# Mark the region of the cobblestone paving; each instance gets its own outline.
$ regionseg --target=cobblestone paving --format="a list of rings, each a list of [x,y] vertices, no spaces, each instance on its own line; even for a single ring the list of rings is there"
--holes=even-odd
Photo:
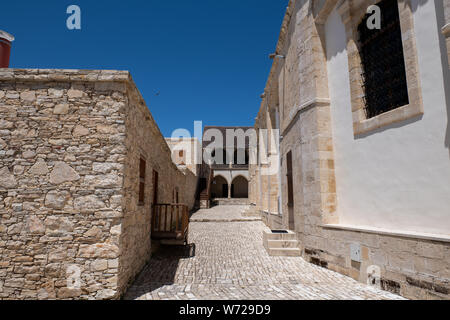
[[[196,253],[190,258],[186,249],[169,248],[163,252],[154,256],[125,296],[125,299],[154,300],[212,300],[280,300],[304,300],[343,299],[347,300],[360,299],[403,299],[400,297],[359,283],[348,277],[308,263],[300,257],[269,257],[262,244],[262,233],[267,227],[260,221],[250,221],[246,222],[192,222],[190,226],[189,242],[195,245],[190,249]],[[198,215],[207,215],[214,220],[227,219],[226,212],[238,217],[245,207],[234,207],[234,209],[225,206],[199,211]]]

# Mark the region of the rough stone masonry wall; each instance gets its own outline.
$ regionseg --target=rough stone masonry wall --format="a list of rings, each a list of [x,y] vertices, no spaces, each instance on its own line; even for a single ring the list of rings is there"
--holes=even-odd
[[[30,70],[2,69],[0,73],[0,292],[0,299],[101,299],[118,298],[149,257],[150,247],[150,228],[151,168],[158,168],[160,175],[160,201],[170,200],[173,188],[178,185],[182,197],[189,198],[189,193],[183,193],[186,176],[170,164],[170,151],[133,83],[128,72],[112,71],[50,70]],[[140,154],[147,156],[146,206],[136,208]],[[67,279],[74,279],[72,287]]]
[[[151,254],[151,207],[153,200],[154,187],[152,177],[152,171],[158,172],[158,203],[173,203],[175,188],[179,193],[179,202],[192,207],[195,200],[195,187],[197,183],[197,177],[189,170],[180,171],[172,161],[171,151],[149,111],[139,92],[132,84],[128,84],[128,106],[126,116],[126,138],[125,142],[126,150],[123,209],[124,213],[120,241],[119,288],[123,289],[127,287],[150,258]],[[141,157],[146,160],[146,179],[145,200],[143,205],[138,205],[139,177],[139,162]]]
[[[82,81],[83,78],[90,79],[117,77],[128,79],[128,74],[114,74],[70,72],[65,73],[45,70],[1,70],[0,75],[0,186],[0,256],[0,298],[23,299],[108,298],[116,295],[117,289],[120,226],[122,213],[121,194],[125,150],[121,144],[125,132],[124,113],[126,98],[124,92],[103,91],[103,82]],[[73,265],[81,271],[81,289],[67,289],[68,269]]]

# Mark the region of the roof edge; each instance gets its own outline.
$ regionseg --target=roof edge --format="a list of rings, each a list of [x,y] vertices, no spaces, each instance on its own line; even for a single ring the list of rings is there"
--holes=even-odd
[[[0,68],[0,81],[33,81],[71,82],[79,81],[86,82],[127,82],[132,81],[132,79],[129,71],[123,70],[97,70],[75,69],[31,69],[9,68]]]

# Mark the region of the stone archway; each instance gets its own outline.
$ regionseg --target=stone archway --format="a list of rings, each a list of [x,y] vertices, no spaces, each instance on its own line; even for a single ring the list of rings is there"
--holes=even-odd
[[[240,175],[240,176],[237,177],[233,179],[232,186],[232,198],[248,198],[248,180],[244,177]]]
[[[211,197],[214,198],[228,198],[228,184],[227,180],[223,177],[219,175],[214,178],[211,187]]]

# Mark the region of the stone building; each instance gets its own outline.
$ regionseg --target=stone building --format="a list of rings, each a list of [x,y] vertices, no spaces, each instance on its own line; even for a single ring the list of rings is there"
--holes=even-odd
[[[252,127],[234,127],[212,126],[205,126],[204,130],[202,143],[203,157],[203,165],[208,167],[207,172],[212,172],[211,179],[208,183],[210,188],[209,196],[211,200],[215,201],[222,204],[243,204],[247,203],[248,195],[248,181],[249,177],[248,172],[250,157],[249,148],[254,130]],[[205,181],[207,176],[203,176]],[[239,200],[230,200],[232,199],[241,199]]]
[[[198,175],[200,170],[201,160],[202,155],[201,153],[202,149],[199,140],[196,138],[166,138],[167,143],[172,152],[172,161],[180,168],[185,168],[191,171],[194,175]]]
[[[361,0],[347,1],[325,0],[291,0],[284,19],[271,70],[255,126],[256,131],[268,130],[275,143],[268,149],[258,148],[259,155],[273,156],[267,164],[258,163],[250,166],[250,202],[272,229],[287,229],[295,232],[303,256],[311,262],[409,298],[450,299],[450,127],[449,25],[450,19],[450,1],[412,0]],[[368,7],[376,3],[381,9],[382,29],[368,29]],[[279,170],[270,170],[274,163],[279,164]]]
[[[192,174],[196,177],[200,176],[201,164],[201,148],[199,140],[196,138],[166,138],[166,141],[172,153],[172,160],[179,170],[191,176]],[[192,196],[189,198],[185,198],[183,203],[189,206],[190,210],[198,207],[197,197],[199,190],[199,178],[194,179],[188,179],[185,188],[189,189],[188,194]],[[180,190],[177,188],[174,192],[173,203],[179,203]]]
[[[151,256],[151,206],[156,203],[172,203],[176,191],[179,203],[189,203],[192,208],[195,190],[190,186],[197,184],[197,177],[189,170],[180,171],[171,160],[171,151],[128,72],[121,71],[47,70],[0,69],[0,299],[102,299],[119,298]]]

